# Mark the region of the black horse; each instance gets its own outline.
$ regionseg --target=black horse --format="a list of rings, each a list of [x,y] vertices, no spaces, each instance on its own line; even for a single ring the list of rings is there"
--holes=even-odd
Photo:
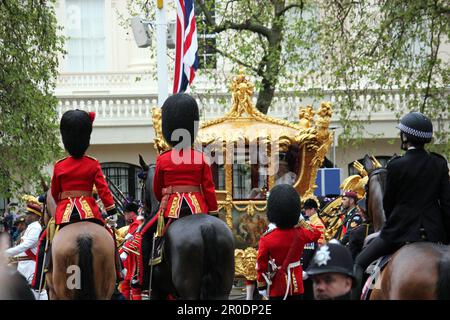
[[[207,214],[195,214],[180,218],[171,223],[164,236],[165,237],[162,262],[154,267],[151,272],[149,264],[152,246],[154,227],[149,228],[143,235],[142,242],[142,249],[144,268],[144,291],[150,283],[150,275],[152,271],[151,294],[151,299],[166,299],[169,294],[180,299],[201,299],[205,300],[220,299],[227,299],[233,285],[234,273],[234,240],[230,228],[221,220]],[[143,197],[146,214],[145,224],[155,217],[158,210],[159,204],[153,193],[152,187],[155,165],[148,167],[140,156],[140,163],[144,173]]]

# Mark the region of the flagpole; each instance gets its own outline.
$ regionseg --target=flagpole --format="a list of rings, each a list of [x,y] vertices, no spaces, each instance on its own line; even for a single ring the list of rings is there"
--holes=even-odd
[[[157,56],[157,67],[158,89],[158,107],[161,107],[168,96],[168,78],[167,55],[167,39],[166,41],[167,33],[166,12],[164,2],[164,0],[156,0],[157,5],[156,8],[156,34]]]

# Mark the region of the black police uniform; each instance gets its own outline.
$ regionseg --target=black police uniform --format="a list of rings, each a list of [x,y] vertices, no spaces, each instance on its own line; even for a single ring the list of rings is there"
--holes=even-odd
[[[363,222],[362,224],[350,231],[349,236],[349,240],[347,246],[349,249],[351,253],[353,258],[355,259],[358,254],[362,251],[365,239],[368,235],[373,233],[374,229],[372,224],[368,222]]]
[[[386,188],[383,203],[386,218],[386,222],[380,233],[379,237],[374,239],[357,257],[355,263],[355,275],[360,281],[363,272],[371,262],[381,256],[391,254],[406,243],[419,241],[446,242],[450,231],[450,186],[447,161],[441,156],[427,151],[420,147],[409,149],[404,156],[395,158],[388,163]],[[432,129],[432,123],[421,114],[415,112],[407,115],[403,118],[399,126],[400,130],[408,136],[410,142],[428,143],[431,139]]]
[[[386,218],[386,222],[378,237],[356,258],[356,263],[364,269],[374,260],[383,255],[391,254],[404,244],[408,242],[426,241],[437,242],[447,242],[446,238],[450,231],[446,225],[450,218],[450,191],[448,169],[446,161],[441,157],[433,153],[429,154],[423,149],[413,149],[407,151],[403,157],[396,158],[388,163],[387,183],[383,203]]]

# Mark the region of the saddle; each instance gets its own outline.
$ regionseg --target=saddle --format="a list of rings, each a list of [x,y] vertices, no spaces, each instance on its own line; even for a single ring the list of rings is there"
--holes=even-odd
[[[380,285],[379,280],[379,276],[390,260],[393,255],[387,255],[379,258],[370,264],[365,271],[369,276],[365,283],[365,284],[362,290],[361,300],[368,300],[373,289],[377,289]]]

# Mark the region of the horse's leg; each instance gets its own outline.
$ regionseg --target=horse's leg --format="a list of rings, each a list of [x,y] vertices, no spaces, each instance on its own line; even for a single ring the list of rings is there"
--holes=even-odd
[[[65,253],[67,249],[63,249],[63,246],[55,246],[52,252],[53,266],[53,270],[51,276],[53,285],[52,290],[57,298],[64,300],[68,300],[73,298],[71,292],[69,288],[69,283],[67,275],[70,271],[68,267],[72,265],[76,265],[76,262],[73,257],[70,256]],[[69,242],[65,242],[66,245],[69,245],[65,248],[71,247]],[[75,248],[71,248],[70,252],[76,249]],[[73,279],[76,283],[77,279]]]
[[[381,289],[389,286],[388,281],[387,283],[389,272],[390,274],[389,267],[389,263],[378,276],[375,281],[374,287],[371,292],[369,299],[370,300],[385,300],[384,293],[385,292]]]
[[[172,281],[177,293],[181,299],[190,300],[199,300],[203,269],[203,254],[204,250],[200,243],[202,243],[200,239],[195,240],[191,238],[192,239],[185,239],[176,246],[170,246],[170,270],[172,277]]]
[[[110,234],[106,231],[102,234],[92,232],[91,236],[93,237],[92,245],[94,278],[96,282],[95,290],[97,299],[104,300],[110,300],[113,293],[116,281],[115,259],[114,244],[113,240]]]
[[[49,300],[58,300],[58,298],[54,290],[54,287],[52,279],[52,271],[50,270],[48,270],[45,276],[46,278],[46,282],[48,293]]]

